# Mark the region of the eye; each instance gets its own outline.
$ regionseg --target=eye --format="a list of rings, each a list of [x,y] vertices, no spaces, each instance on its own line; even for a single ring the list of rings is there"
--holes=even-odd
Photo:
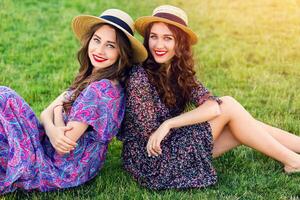
[[[165,37],[164,40],[169,41],[173,39],[172,37]]]
[[[155,35],[150,35],[150,38],[153,39],[157,39],[157,36]]]
[[[105,45],[109,48],[115,48],[115,46],[111,44],[110,44]]]
[[[100,43],[100,39],[99,39],[96,37],[94,37],[93,40],[94,42],[99,43]]]

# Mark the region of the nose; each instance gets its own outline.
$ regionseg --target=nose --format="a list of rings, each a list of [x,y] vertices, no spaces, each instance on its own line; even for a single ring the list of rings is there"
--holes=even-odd
[[[160,38],[156,40],[156,44],[155,47],[159,49],[164,47],[163,39]]]
[[[100,44],[98,46],[97,44],[96,51],[96,52],[100,54],[104,54],[104,50],[105,46],[106,45]]]

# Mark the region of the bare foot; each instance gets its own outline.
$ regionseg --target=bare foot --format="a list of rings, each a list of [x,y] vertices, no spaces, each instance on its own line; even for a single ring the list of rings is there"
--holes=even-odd
[[[298,168],[296,168],[289,166],[286,165],[284,168],[285,173],[290,174],[295,173],[299,173],[300,171],[300,167]]]

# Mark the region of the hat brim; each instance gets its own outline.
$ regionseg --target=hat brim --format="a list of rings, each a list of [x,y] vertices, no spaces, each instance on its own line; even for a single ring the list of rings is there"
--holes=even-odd
[[[133,52],[133,62],[136,63],[140,63],[144,61],[147,57],[148,56],[147,51],[141,42],[139,41],[127,31],[117,24],[107,20],[97,17],[89,15],[82,15],[75,17],[72,22],[72,28],[77,38],[81,41],[82,41],[85,35],[91,28],[92,27],[97,24],[106,23],[111,25],[121,30],[127,37],[128,38],[132,48]]]
[[[145,31],[149,24],[155,22],[162,22],[173,25],[179,28],[186,33],[187,33],[190,38],[191,42],[191,44],[196,44],[198,40],[198,38],[196,34],[189,28],[179,23],[166,19],[161,17],[149,16],[142,16],[144,17],[139,17],[135,22],[135,28],[144,38],[145,34]]]

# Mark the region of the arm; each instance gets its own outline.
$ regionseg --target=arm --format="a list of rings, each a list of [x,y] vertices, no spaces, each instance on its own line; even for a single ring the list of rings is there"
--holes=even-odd
[[[88,127],[88,124],[87,124],[83,122],[73,121],[71,121],[67,123],[67,127],[71,127],[74,129],[68,130],[65,132],[66,137],[67,137],[73,141],[75,141],[75,142],[81,137]]]
[[[204,122],[212,119],[216,117],[221,114],[221,111],[219,106],[217,102],[210,100],[209,100],[204,103],[198,107],[188,112],[182,114],[173,118],[171,118],[162,123],[159,127],[150,137],[148,141],[147,147],[147,151],[149,156],[152,155],[156,156],[162,153],[162,151],[160,145],[161,142],[166,136],[172,128],[177,128],[189,125],[192,125]]]
[[[59,106],[63,104],[65,92],[64,92],[58,96],[48,107],[41,112],[40,119],[42,124],[45,128],[52,124],[54,125],[54,109]]]
[[[197,105],[197,108],[196,108],[191,111],[182,114],[176,117],[170,119],[164,122],[165,124],[169,129],[183,127],[183,126],[192,125],[210,120],[216,117],[221,114],[221,111],[219,105],[221,102],[221,100],[211,94],[201,83],[197,81],[197,87],[194,88],[191,94],[191,102]]]
[[[171,118],[165,121],[164,124],[169,130],[173,128],[177,128],[189,125],[192,125],[204,122],[212,119],[216,117],[221,114],[221,111],[219,106],[217,102],[210,100],[208,100],[201,105],[194,109],[188,112],[182,114],[173,118]]]
[[[65,132],[66,137],[67,137],[73,141],[77,141],[86,131],[89,126],[94,130],[93,134],[102,134],[104,130],[108,125],[109,119],[109,114],[111,111],[108,104],[109,101],[112,101],[113,98],[110,93],[113,87],[111,82],[106,80],[101,80],[92,83],[84,89],[73,103],[70,111],[68,114],[68,118],[67,127],[72,127],[72,129]]]
[[[214,97],[201,83],[198,83],[198,86],[192,91],[191,100],[194,103],[198,105],[198,107],[188,112],[182,114],[173,118],[167,120],[153,133],[149,139],[147,146],[147,151],[149,155],[154,155],[156,156],[162,153],[160,146],[161,141],[162,141],[172,128],[177,128],[189,125],[192,125],[210,120],[216,117],[221,114],[221,111],[219,105],[222,102],[218,98]]]
[[[62,103],[64,99],[65,92],[60,95],[43,111],[42,112],[40,117],[41,121],[42,124],[45,129],[46,134],[49,138],[51,143],[57,152],[61,154],[66,153],[67,153],[74,148],[77,144],[65,136],[65,131],[70,130],[72,129],[69,127],[59,127],[55,126],[54,121],[54,110],[56,106],[62,105]]]
[[[57,105],[53,110],[54,115],[53,120],[55,126],[60,127],[66,126],[64,121],[63,114],[63,106],[61,105]]]

